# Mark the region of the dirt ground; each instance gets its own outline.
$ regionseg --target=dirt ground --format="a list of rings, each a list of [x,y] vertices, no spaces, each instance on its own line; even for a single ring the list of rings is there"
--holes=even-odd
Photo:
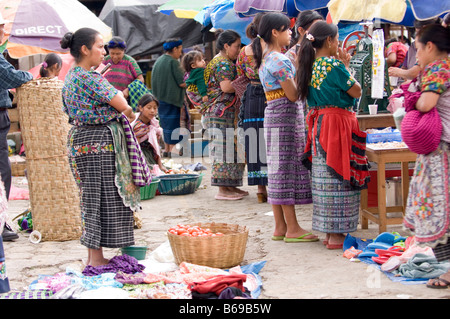
[[[210,186],[209,158],[192,158],[183,157],[174,160],[178,163],[189,164],[200,162],[207,167],[201,187],[193,194],[178,196],[159,196],[142,202],[143,210],[139,212],[143,222],[142,228],[135,230],[135,240],[140,243],[145,242],[151,251],[167,241],[166,230],[177,223],[216,222],[244,225],[249,228],[249,237],[242,265],[260,261],[267,261],[259,274],[262,278],[263,285],[260,299],[443,299],[450,299],[450,291],[427,288],[424,284],[406,284],[391,281],[386,275],[373,267],[361,262],[352,262],[342,256],[342,250],[327,250],[323,244],[324,234],[318,233],[321,241],[310,243],[288,243],[271,241],[273,218],[270,214],[272,208],[268,203],[258,204],[256,194],[256,187],[248,186],[245,177],[242,189],[250,191],[250,195],[239,201],[218,201],[213,198],[217,190]],[[12,242],[4,242],[7,274],[8,274],[12,291],[22,291],[41,275],[51,275],[65,271],[67,267],[82,267],[82,259],[86,259],[87,251],[77,240],[62,242],[41,242],[35,245],[28,240],[29,234],[25,232],[19,232],[20,238]],[[306,229],[311,230],[312,205],[296,206],[299,223]],[[30,206],[29,200],[9,201],[9,218],[14,218]],[[356,237],[372,239],[378,235],[378,226],[369,222],[369,229],[364,230],[360,228],[352,235]],[[121,253],[119,249],[105,249],[106,258],[111,258]],[[14,178],[15,186],[24,188],[23,178]],[[405,234],[400,226],[388,226],[388,231],[396,231]]]

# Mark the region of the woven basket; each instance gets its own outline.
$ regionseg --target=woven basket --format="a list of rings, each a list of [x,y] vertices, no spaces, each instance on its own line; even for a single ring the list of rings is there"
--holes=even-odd
[[[223,236],[211,237],[189,237],[176,235],[168,232],[168,237],[176,263],[179,264],[184,261],[185,262],[217,268],[230,268],[239,265],[242,261],[245,253],[248,236],[248,228],[244,226],[240,226],[235,224],[215,223],[198,223],[190,225],[197,225],[202,228],[209,228],[213,232],[220,232],[224,234]]]
[[[33,222],[33,228],[41,233],[43,241],[61,241],[79,239],[81,234],[81,226],[79,192],[70,169],[67,154],[67,137],[70,127],[67,116],[62,110],[62,81],[42,79],[30,81],[17,89],[17,98],[23,141],[26,152],[26,164]]]

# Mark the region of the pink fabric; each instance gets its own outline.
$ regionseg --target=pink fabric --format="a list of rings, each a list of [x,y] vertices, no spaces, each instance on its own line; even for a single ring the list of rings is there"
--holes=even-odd
[[[158,141],[161,137],[163,133],[163,129],[160,127],[159,122],[157,119],[153,118],[150,123],[149,127],[149,131],[148,134],[143,136],[144,137],[139,138],[138,142],[141,143],[147,140],[153,147],[156,151],[158,156],[161,156],[160,148],[159,143]],[[136,121],[132,122],[132,127],[134,127]],[[136,120],[139,116],[139,113],[136,113]]]
[[[442,123],[438,112],[436,106],[428,112],[423,113],[415,109],[415,106],[422,92],[410,92],[406,89],[404,90],[405,104],[405,108],[406,114],[402,120],[401,129],[402,138],[410,150],[418,154],[428,154],[436,150],[440,142],[442,134]]]

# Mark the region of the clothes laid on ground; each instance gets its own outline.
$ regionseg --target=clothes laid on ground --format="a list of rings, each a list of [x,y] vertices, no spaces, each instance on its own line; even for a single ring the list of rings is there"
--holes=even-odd
[[[96,267],[86,267],[82,273],[71,268],[67,268],[65,273],[59,273],[52,276],[48,275],[40,275],[37,280],[31,283],[26,292],[10,294],[0,294],[0,299],[16,298],[27,299],[38,298],[45,299],[94,299],[98,298],[105,299],[191,299],[196,298],[205,300],[205,295],[211,293],[208,299],[217,299],[240,298],[253,299],[259,296],[262,283],[258,274],[266,262],[259,262],[247,265],[234,267],[228,270],[193,264],[184,262],[174,269],[165,271],[149,272],[134,257],[126,255],[114,256],[107,265]],[[167,269],[172,268],[170,265],[161,267]]]
[[[263,60],[259,72],[259,76],[264,89],[267,100],[267,106],[265,110],[264,122],[267,156],[268,178],[268,203],[276,205],[284,205],[307,204],[312,202],[310,173],[301,161],[301,156],[305,146],[305,140],[304,103],[299,101],[291,103],[285,95],[280,83],[289,79],[294,79],[295,73],[295,68],[291,61],[281,53],[271,52]]]
[[[415,279],[420,278],[427,279],[436,278],[445,273],[450,269],[450,263],[439,263],[434,256],[431,256],[423,254],[417,254],[414,256],[405,263],[400,265],[398,269],[394,273],[402,276]]]

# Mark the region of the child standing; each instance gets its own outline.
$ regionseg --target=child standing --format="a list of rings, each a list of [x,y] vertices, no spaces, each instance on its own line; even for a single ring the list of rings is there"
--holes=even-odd
[[[207,89],[204,78],[204,72],[206,65],[202,52],[195,50],[188,52],[183,58],[182,61],[182,65],[188,77],[186,81],[187,88],[186,92],[189,99],[195,107],[202,107],[202,104],[208,102]]]
[[[53,78],[58,76],[61,70],[62,66],[62,59],[59,54],[54,53],[50,53],[46,55],[46,56],[43,63],[42,62],[41,67],[39,71],[39,74],[41,78],[48,77]]]
[[[318,237],[300,226],[296,216],[295,205],[312,203],[312,198],[309,172],[303,165],[300,158],[305,146],[304,111],[303,112],[304,103],[298,100],[299,96],[295,82],[295,66],[282,52],[282,48],[289,45],[291,39],[290,20],[284,15],[280,13],[268,13],[262,17],[258,27],[258,36],[253,43],[253,51],[259,71],[259,76],[264,89],[268,105],[265,109],[264,122],[267,155],[268,177],[268,203],[272,204],[275,224],[272,240],[283,240],[287,242],[306,242],[317,241]],[[261,46],[261,39],[265,44],[265,50]]]
[[[141,98],[138,103],[138,110],[137,119],[132,124],[132,126],[148,165],[155,175],[161,175],[162,172],[167,172],[167,170],[162,163],[159,144],[158,142],[162,136],[162,129],[159,124],[157,119],[155,118],[158,112],[159,101],[152,95],[148,93]]]

